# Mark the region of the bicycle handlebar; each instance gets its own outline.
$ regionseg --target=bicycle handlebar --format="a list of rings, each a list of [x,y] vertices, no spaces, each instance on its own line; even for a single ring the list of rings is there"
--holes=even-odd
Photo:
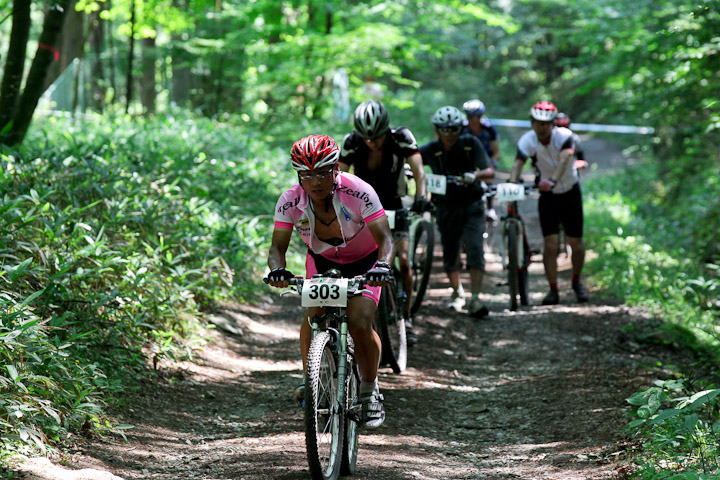
[[[366,286],[366,279],[364,275],[355,277],[348,278],[348,295],[355,295],[357,291],[363,290]],[[302,289],[305,279],[301,277],[294,277],[288,280],[289,286],[295,286],[298,293],[302,293]],[[313,278],[322,277],[337,278],[322,274],[317,274]],[[264,276],[263,281],[265,284],[269,284],[269,278]]]

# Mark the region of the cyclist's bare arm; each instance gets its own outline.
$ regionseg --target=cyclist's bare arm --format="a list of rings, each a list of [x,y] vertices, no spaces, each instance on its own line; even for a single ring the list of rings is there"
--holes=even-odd
[[[525,164],[524,160],[516,158],[512,168],[509,181],[513,183],[517,182],[520,177],[523,168]]]
[[[292,235],[292,229],[280,228],[274,228],[268,256],[268,267],[272,270],[286,267],[286,254]],[[283,282],[270,282],[270,286],[283,288],[288,286],[288,281]]]
[[[559,156],[559,160],[554,170],[551,178],[556,179],[561,178],[563,174],[566,170],[572,160],[574,153],[574,149],[565,149],[560,151]]]
[[[426,185],[425,172],[423,168],[422,157],[419,152],[407,157],[406,161],[410,167],[413,174],[413,178],[415,179],[416,189],[415,198],[426,197]]]
[[[490,146],[492,151],[491,160],[494,162],[499,162],[500,157],[499,148],[499,142],[498,140],[494,140],[490,142]]]
[[[392,236],[388,221],[387,216],[382,216],[368,223],[368,226],[378,247],[378,261],[389,263],[392,261],[393,247],[393,243]],[[373,282],[367,284],[370,286],[382,286],[384,282],[379,283]]]

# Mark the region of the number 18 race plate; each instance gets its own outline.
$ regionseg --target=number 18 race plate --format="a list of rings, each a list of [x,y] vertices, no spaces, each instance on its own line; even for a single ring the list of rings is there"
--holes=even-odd
[[[331,278],[311,278],[304,281],[302,292],[302,301],[301,303],[303,307],[347,307],[347,300],[348,279],[344,278],[337,279]]]

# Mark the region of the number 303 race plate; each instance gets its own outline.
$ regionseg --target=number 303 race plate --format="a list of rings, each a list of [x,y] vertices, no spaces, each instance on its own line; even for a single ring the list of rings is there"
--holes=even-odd
[[[338,279],[330,278],[311,278],[304,281],[302,292],[302,307],[347,307],[347,301],[348,279],[342,278]]]

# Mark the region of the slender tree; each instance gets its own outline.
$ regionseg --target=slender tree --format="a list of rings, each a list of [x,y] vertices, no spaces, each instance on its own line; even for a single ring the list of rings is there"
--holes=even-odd
[[[12,13],[13,19],[8,53],[4,73],[0,87],[0,132],[4,130],[6,125],[10,122],[20,95],[21,82],[23,77],[27,43],[31,24],[30,12],[31,0],[14,0]]]
[[[58,0],[58,3],[49,9],[45,16],[42,32],[39,39],[38,48],[29,71],[25,86],[13,115],[12,124],[6,133],[0,136],[0,143],[12,145],[22,142],[27,132],[39,99],[43,92],[46,77],[51,63],[55,60],[57,53],[57,42],[62,29],[64,18],[72,0]]]

